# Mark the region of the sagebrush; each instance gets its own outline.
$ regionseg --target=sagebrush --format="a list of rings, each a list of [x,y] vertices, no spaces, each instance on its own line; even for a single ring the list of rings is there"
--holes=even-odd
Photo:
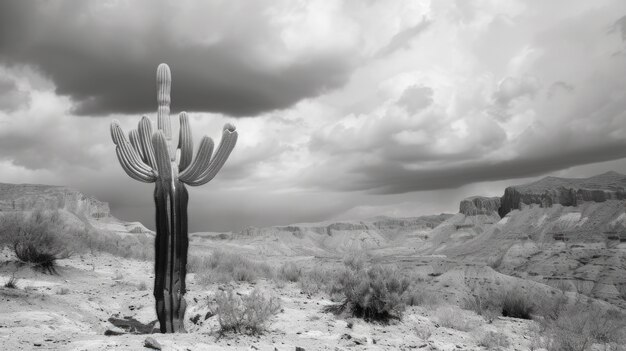
[[[233,332],[237,333],[258,334],[262,333],[266,328],[272,316],[280,311],[280,300],[273,296],[267,296],[257,289],[253,290],[250,294],[241,296],[235,293],[231,288],[226,291],[221,291],[216,294],[215,298],[217,315],[221,333]]]

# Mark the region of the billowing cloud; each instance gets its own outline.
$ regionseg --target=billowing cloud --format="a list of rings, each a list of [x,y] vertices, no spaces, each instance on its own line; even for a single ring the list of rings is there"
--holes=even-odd
[[[25,106],[30,102],[30,96],[27,91],[22,90],[17,84],[15,80],[5,76],[0,76],[0,110],[7,112],[12,112]]]
[[[353,29],[349,19],[343,19],[335,6],[265,2],[223,2],[115,1],[109,2],[64,0],[57,2],[3,2],[0,6],[0,60],[6,64],[31,64],[39,69],[55,83],[58,94],[68,96],[74,101],[73,110],[78,115],[98,115],[114,113],[142,113],[154,110],[154,70],[160,62],[168,62],[175,73],[174,109],[219,112],[235,115],[254,115],[260,112],[285,108],[302,99],[316,96],[345,82],[351,71],[356,49]]]
[[[626,172],[626,58],[624,40],[626,2],[615,0],[584,1],[556,0],[537,5],[523,0],[473,1],[266,1],[246,2],[154,1],[62,1],[54,2],[7,2],[0,5],[0,176],[0,181],[70,185],[111,203],[114,214],[126,220],[140,220],[151,226],[154,218],[150,186],[128,178],[117,163],[108,131],[109,120],[118,118],[126,131],[137,125],[138,113],[155,111],[154,70],[159,62],[169,62],[173,72],[172,110],[189,110],[195,142],[207,133],[218,143],[222,124],[234,122],[240,134],[238,144],[218,176],[206,186],[190,189],[190,230],[237,230],[248,225],[267,225],[384,214],[406,216],[456,210],[460,198],[474,194],[498,195],[506,185],[545,175],[586,176],[611,170]]]

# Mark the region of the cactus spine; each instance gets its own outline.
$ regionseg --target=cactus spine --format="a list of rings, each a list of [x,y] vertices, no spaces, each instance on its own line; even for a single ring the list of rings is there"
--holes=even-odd
[[[183,112],[179,114],[180,128],[178,147],[173,146],[170,119],[170,99],[171,75],[169,67],[165,64],[160,64],[157,69],[157,130],[153,132],[152,123],[147,116],[142,117],[136,130],[132,130],[127,138],[116,119],[111,123],[111,133],[119,162],[126,173],[133,179],[148,183],[155,183],[154,198],[156,209],[155,270],[154,294],[156,301],[156,310],[162,333],[184,332],[184,317],[186,306],[184,297],[188,244],[187,213],[188,195],[185,185],[196,186],[206,184],[215,176],[224,164],[236,144],[238,134],[234,126],[230,124],[224,125],[221,143],[213,156],[214,143],[212,139],[206,136],[202,138],[196,157],[193,159],[193,143],[187,114]],[[177,149],[181,155],[177,161]]]

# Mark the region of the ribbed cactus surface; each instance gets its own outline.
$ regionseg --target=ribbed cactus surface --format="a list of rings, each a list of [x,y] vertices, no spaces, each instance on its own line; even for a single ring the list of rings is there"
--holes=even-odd
[[[162,333],[183,332],[186,305],[184,297],[188,243],[187,214],[188,195],[185,185],[196,186],[205,184],[215,177],[228,158],[236,143],[238,134],[234,126],[228,123],[223,127],[222,138],[215,154],[213,154],[214,144],[212,139],[206,136],[201,139],[199,148],[194,159],[192,135],[186,112],[179,113],[180,132],[177,146],[173,145],[170,112],[171,73],[167,64],[160,64],[157,69],[157,130],[153,131],[152,121],[146,116],[142,117],[136,130],[131,130],[127,137],[116,119],[111,123],[111,133],[119,162],[126,173],[133,179],[148,183],[155,182],[154,198],[156,210],[155,269],[154,294],[156,301],[156,310]]]

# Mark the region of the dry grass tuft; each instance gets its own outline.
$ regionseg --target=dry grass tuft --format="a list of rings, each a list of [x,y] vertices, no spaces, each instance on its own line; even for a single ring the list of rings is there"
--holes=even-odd
[[[196,273],[196,281],[203,285],[208,285],[214,283],[227,283],[232,281],[253,282],[260,278],[272,279],[275,274],[273,269],[267,264],[263,262],[256,262],[238,254],[216,250],[211,255],[200,258],[193,258],[188,261],[187,270]]]

